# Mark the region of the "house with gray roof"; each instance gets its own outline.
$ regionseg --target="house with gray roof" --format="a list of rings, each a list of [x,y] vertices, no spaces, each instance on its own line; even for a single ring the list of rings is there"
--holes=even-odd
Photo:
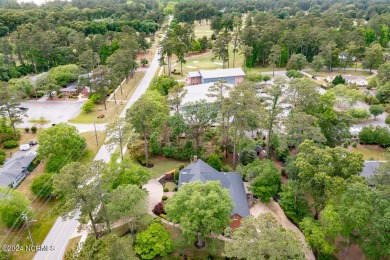
[[[245,75],[244,71],[240,68],[231,68],[229,69],[204,70],[201,70],[187,73],[186,80],[187,85],[194,85],[217,82],[221,80],[225,80],[228,84],[237,85],[241,83],[244,79]]]
[[[17,187],[22,180],[26,177],[29,172],[28,169],[29,167],[36,157],[35,153],[30,155],[24,155],[14,156],[6,161],[3,168],[0,169],[0,186],[9,186],[15,188]]]
[[[230,217],[232,221],[230,227],[235,228],[240,227],[241,219],[246,217],[250,215],[249,209],[249,205],[248,201],[247,196],[241,174],[236,172],[220,172],[215,169],[206,163],[202,160],[195,157],[194,161],[189,165],[181,170],[179,175],[179,179],[178,188],[180,189],[181,186],[191,182],[200,181],[204,183],[208,181],[220,181],[222,188],[227,188],[231,197],[234,207]]]
[[[366,177],[364,178],[370,179],[373,175],[374,177],[375,171],[384,161],[366,161],[365,160],[364,165],[362,172],[358,175],[362,176]],[[374,186],[376,184],[371,181],[369,181],[369,185]]]

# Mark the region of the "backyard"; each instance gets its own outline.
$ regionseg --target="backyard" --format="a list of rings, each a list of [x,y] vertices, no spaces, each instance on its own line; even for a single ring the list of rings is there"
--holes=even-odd
[[[377,145],[364,145],[358,144],[357,148],[353,148],[352,146],[348,147],[348,150],[352,153],[359,153],[363,154],[363,159],[366,160],[377,160],[382,161],[380,160],[385,160],[384,154],[386,151],[386,149],[382,148]]]
[[[162,156],[157,156],[153,158],[154,167],[153,165],[153,167],[149,169],[151,174],[151,178],[157,178],[168,172],[179,168],[180,164],[185,166],[190,163],[189,162],[176,160],[170,158],[166,158]]]

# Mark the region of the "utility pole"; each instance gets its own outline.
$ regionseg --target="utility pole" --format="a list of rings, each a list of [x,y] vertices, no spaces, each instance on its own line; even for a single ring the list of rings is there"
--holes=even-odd
[[[122,139],[122,133],[121,126],[121,122],[122,121],[118,120],[119,136],[120,149],[121,157],[121,158],[123,162],[123,154]]]
[[[22,217],[26,224],[30,239],[33,246],[34,246],[34,244],[31,233],[29,225],[29,222],[28,217],[26,213],[22,213]]]
[[[114,96],[113,94],[115,103],[116,105],[117,103],[115,91],[113,92]]]
[[[99,145],[98,140],[97,132],[96,128],[96,124],[94,120],[94,125],[95,135],[97,147]]]

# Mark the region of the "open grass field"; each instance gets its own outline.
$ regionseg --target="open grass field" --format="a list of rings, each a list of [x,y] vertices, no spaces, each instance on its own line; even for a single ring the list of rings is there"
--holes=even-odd
[[[366,160],[385,160],[384,153],[386,153],[386,149],[382,148],[377,145],[362,145],[358,144],[357,148],[353,148],[351,145],[348,149],[348,150],[353,153],[359,153],[363,154],[363,159]]]
[[[177,168],[181,165],[185,165],[189,163],[190,162],[181,161],[169,158],[161,157],[163,156],[157,156],[159,157],[154,157],[153,160],[154,165],[153,167],[149,169],[151,174],[151,178],[157,178],[168,172]]]
[[[329,71],[323,71],[319,72],[311,71],[305,71],[309,74],[314,75],[312,76],[325,77],[330,76],[345,75],[356,76],[360,76],[367,77],[373,75],[368,72],[370,71],[363,71],[345,70],[333,70],[332,74],[331,72],[330,74]]]
[[[107,110],[104,109],[104,104],[97,104],[93,110],[88,113],[82,112],[75,118],[68,121],[74,123],[79,123],[90,124],[96,121],[96,123],[106,123],[111,121],[115,117],[121,113],[125,106],[125,103],[129,100],[139,83],[142,79],[145,73],[146,72],[137,72],[134,77],[135,78],[130,79],[122,85],[122,90],[123,94],[121,94],[120,88],[116,93],[116,97],[117,103],[114,102],[114,98],[106,101]],[[105,118],[96,118],[100,114],[104,114]]]
[[[204,24],[202,25],[197,24],[194,29],[194,31],[196,38],[203,38],[201,37],[206,36],[208,38],[210,38],[212,36],[213,32],[209,25]]]

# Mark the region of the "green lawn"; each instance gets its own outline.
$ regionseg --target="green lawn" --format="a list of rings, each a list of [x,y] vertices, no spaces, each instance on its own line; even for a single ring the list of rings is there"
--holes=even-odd
[[[169,190],[169,192],[172,192],[177,185],[173,182],[168,182],[165,184],[165,188],[166,186]]]
[[[361,145],[359,144],[357,148],[353,148],[351,145],[348,149],[348,150],[353,153],[359,153],[363,154],[363,159],[366,160],[385,160],[384,154],[386,151],[385,149],[380,147],[376,145]]]
[[[370,71],[363,71],[345,70],[333,70],[332,74],[331,72],[330,74],[329,71],[323,71],[319,72],[311,71],[305,71],[308,73],[314,76],[325,77],[329,76],[344,75],[358,76],[362,76],[366,77],[371,75],[373,75],[368,72]]]
[[[201,25],[197,24],[194,29],[195,34],[196,38],[203,38],[201,37],[206,36],[208,38],[210,38],[212,36],[213,32],[210,27],[210,25]]]
[[[86,132],[79,134],[82,136],[86,139],[87,146],[86,150],[84,154],[80,159],[79,161],[83,164],[85,164],[89,163],[93,161],[97,153],[104,142],[106,138],[106,134],[103,132],[97,131],[98,141],[98,146],[96,143],[96,139],[95,132],[93,131],[88,131],[90,132]]]
[[[190,162],[181,161],[173,159],[162,157],[155,157],[153,160],[154,165],[153,167],[149,169],[151,173],[151,177],[153,178],[157,178],[168,172],[173,170],[177,168],[181,165],[185,165],[189,163]]]
[[[170,225],[163,223],[166,229],[171,232],[171,237],[173,241],[174,252],[170,254],[168,259],[181,259],[180,256],[187,255],[186,259],[211,259],[209,256],[213,257],[212,259],[223,259],[222,254],[224,250],[224,241],[217,239],[206,238],[207,247],[202,248],[198,250],[193,244],[189,244],[187,239],[182,235],[182,231],[178,227],[174,227]]]
[[[96,123],[105,123],[109,122],[116,117],[121,113],[125,106],[126,101],[130,99],[132,95],[139,83],[142,79],[145,73],[146,72],[137,72],[133,79],[129,79],[128,82],[123,84],[122,88],[123,96],[119,89],[116,93],[116,98],[118,102],[115,105],[114,99],[106,102],[107,110],[104,109],[104,104],[97,104],[93,110],[88,113],[82,112],[75,118],[68,121],[72,123],[90,124],[96,121]],[[100,114],[104,114],[104,118],[96,118]],[[126,100],[122,103],[120,101],[122,100]]]
[[[183,66],[183,76],[179,75],[170,75],[176,79],[181,79],[185,78],[186,74],[191,71],[206,70],[220,69],[222,66],[221,60],[210,61],[214,55],[210,50],[209,52],[197,54],[186,59],[187,61]],[[236,53],[235,67],[242,67],[244,60],[243,54]],[[173,56],[171,70],[172,72],[175,68],[177,72],[180,72],[180,62],[175,63],[176,60]],[[233,66],[233,48],[231,45],[229,48],[229,58],[230,56],[229,65],[231,69]],[[168,74],[167,67],[166,69],[166,75]]]

